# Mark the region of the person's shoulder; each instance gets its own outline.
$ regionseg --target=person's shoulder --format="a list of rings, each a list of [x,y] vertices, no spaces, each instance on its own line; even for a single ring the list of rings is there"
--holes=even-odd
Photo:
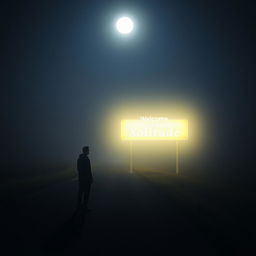
[[[80,154],[77,159],[78,162],[80,162],[84,160],[83,154]]]
[[[78,158],[78,160],[85,161],[90,161],[89,157],[88,156],[84,154],[80,154]]]

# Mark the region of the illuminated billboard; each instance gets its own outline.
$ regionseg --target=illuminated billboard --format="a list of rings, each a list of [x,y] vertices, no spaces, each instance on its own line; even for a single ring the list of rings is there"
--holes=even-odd
[[[175,140],[173,141],[182,140],[188,140],[188,120],[169,120],[168,118],[162,117],[155,118],[149,117],[143,117],[137,120],[121,120],[121,139],[124,140],[136,141],[137,140],[144,141],[148,140],[152,141],[167,140]]]

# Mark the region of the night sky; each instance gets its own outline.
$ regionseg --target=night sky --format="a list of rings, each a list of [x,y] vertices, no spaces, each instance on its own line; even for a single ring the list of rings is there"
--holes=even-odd
[[[255,11],[247,1],[193,1],[189,0],[159,1],[47,1],[10,1],[1,7],[2,46],[1,121],[1,154],[5,164],[23,166],[40,163],[69,163],[74,162],[82,146],[88,144],[92,149],[92,159],[96,162],[105,161],[111,149],[103,146],[105,121],[109,114],[124,103],[139,105],[143,102],[185,102],[194,106],[204,115],[202,119],[207,121],[207,151],[212,162],[224,162],[231,166],[251,165],[255,142],[255,88],[255,37],[252,32],[255,27]],[[116,18],[123,14],[131,15],[137,24],[134,34],[129,37],[124,38],[117,34],[113,25]]]

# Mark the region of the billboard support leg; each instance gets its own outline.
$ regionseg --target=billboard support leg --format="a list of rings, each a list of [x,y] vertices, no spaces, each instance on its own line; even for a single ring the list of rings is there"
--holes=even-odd
[[[179,145],[177,140],[176,143],[176,175],[179,175]]]
[[[130,164],[130,172],[132,175],[133,171],[133,148],[132,141],[130,141],[130,158],[129,156],[130,161],[129,166]]]

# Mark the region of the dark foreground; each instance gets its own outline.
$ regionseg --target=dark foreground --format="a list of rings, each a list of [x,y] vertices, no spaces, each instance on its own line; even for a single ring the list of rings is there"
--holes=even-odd
[[[213,197],[216,191],[206,190],[198,190],[195,184],[179,183],[174,180],[171,184],[163,184],[163,188],[168,185],[168,190],[161,189],[161,185],[153,182],[139,173],[131,175],[125,171],[101,170],[94,171],[95,181],[91,193],[90,206],[93,210],[88,213],[80,212],[74,215],[77,187],[77,180],[71,180],[24,195],[6,196],[6,200],[2,203],[1,232],[4,238],[2,250],[6,251],[3,255],[73,255],[77,254],[86,255],[233,255],[256,255],[253,237],[253,223],[236,215],[232,215],[232,211],[213,204],[220,199]]]

